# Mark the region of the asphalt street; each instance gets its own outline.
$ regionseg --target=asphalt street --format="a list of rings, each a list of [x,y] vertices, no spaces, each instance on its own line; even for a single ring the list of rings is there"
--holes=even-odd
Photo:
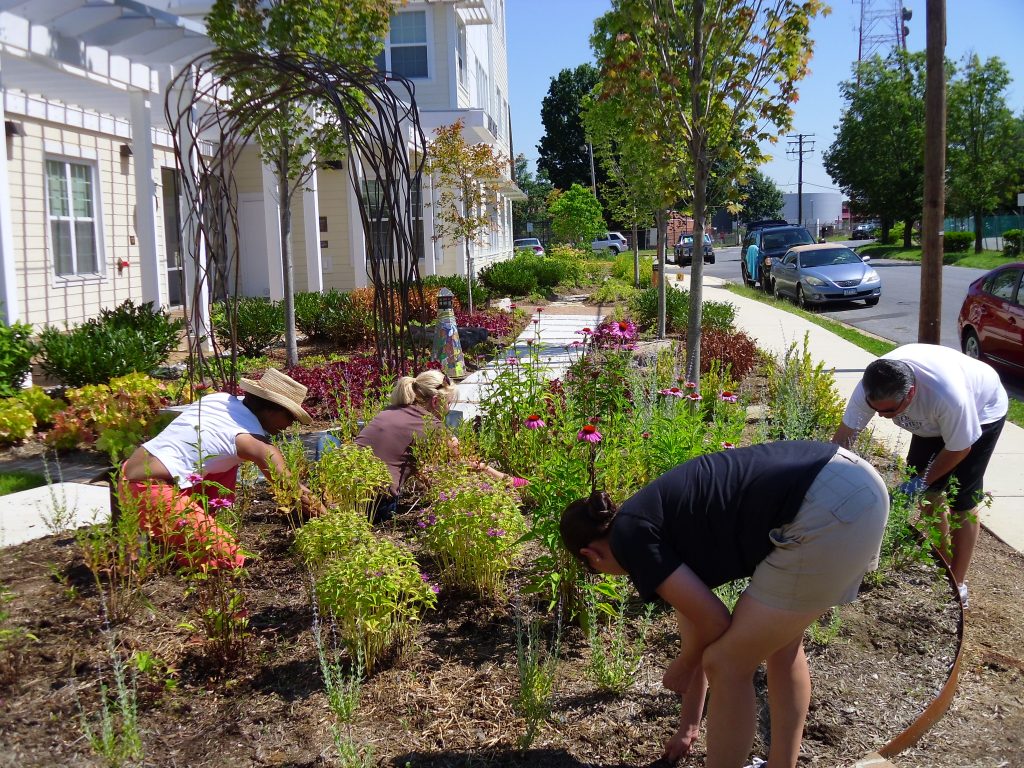
[[[919,263],[879,259],[873,259],[870,263],[880,274],[882,281],[882,295],[878,305],[869,307],[861,301],[831,305],[818,313],[898,344],[917,342],[920,305],[920,267]],[[957,316],[970,283],[987,270],[945,266],[943,270],[940,339],[944,346],[960,349],[957,326]],[[705,274],[740,283],[740,247],[715,248],[716,264],[704,264]],[[1003,374],[1004,383],[1011,395],[1018,399],[1024,399],[1024,382]],[[680,271],[676,266],[668,265],[668,273]],[[864,241],[844,243],[853,247]],[[686,267],[681,270],[688,275],[692,268]]]

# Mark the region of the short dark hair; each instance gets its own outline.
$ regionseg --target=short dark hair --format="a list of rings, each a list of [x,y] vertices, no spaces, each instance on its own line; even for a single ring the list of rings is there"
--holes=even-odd
[[[277,403],[249,392],[244,394],[243,403],[251,411],[258,416],[261,412],[273,411],[277,411],[285,413],[294,420],[296,420],[295,415],[287,408]]]
[[[590,496],[570,503],[563,512],[560,521],[560,532],[563,544],[571,554],[586,565],[586,561],[580,551],[595,541],[608,536],[617,511],[617,507],[606,492],[594,490]]]
[[[906,362],[894,359],[881,358],[874,361],[866,367],[862,382],[865,399],[871,402],[902,399],[906,397],[915,382],[913,370]]]

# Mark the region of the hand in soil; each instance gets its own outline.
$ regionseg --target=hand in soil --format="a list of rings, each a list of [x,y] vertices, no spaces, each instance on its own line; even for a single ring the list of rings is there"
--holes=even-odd
[[[670,763],[674,763],[684,756],[688,755],[697,739],[699,732],[699,724],[695,725],[682,725],[676,732],[665,744],[662,759]]]

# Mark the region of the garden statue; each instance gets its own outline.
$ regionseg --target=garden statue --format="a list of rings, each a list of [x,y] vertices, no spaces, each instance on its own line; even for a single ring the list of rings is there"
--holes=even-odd
[[[441,364],[442,371],[452,379],[459,379],[466,376],[466,367],[453,308],[454,295],[448,288],[442,288],[438,294],[438,314],[431,358]]]

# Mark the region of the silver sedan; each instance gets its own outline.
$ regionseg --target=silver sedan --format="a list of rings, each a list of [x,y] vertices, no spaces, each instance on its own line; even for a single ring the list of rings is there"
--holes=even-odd
[[[864,300],[868,306],[875,306],[880,299],[881,281],[877,272],[865,263],[868,257],[862,257],[849,248],[835,243],[800,245],[789,250],[782,259],[774,262],[771,268],[772,291],[776,297],[792,297],[800,307],[821,305],[831,302],[844,302]]]

